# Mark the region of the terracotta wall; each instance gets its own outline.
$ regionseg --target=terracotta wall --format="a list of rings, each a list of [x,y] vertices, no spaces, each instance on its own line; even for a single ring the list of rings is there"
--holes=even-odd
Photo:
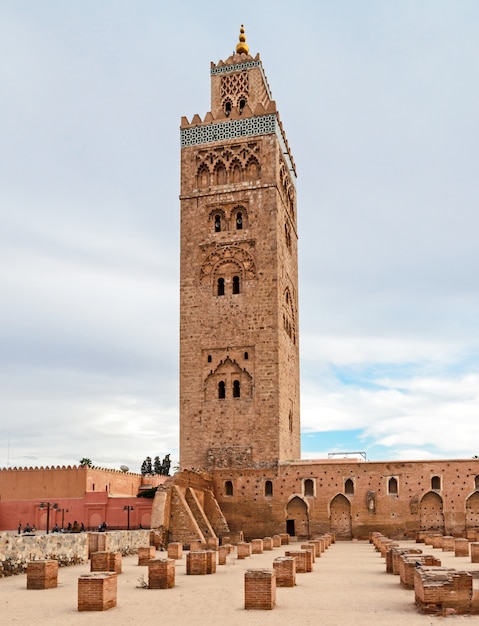
[[[112,495],[127,496],[136,496],[141,485],[153,487],[163,483],[168,477],[156,475],[144,477],[139,474],[102,468],[92,468],[72,466],[63,467],[18,468],[0,469],[0,499],[5,500],[65,498],[83,497],[86,492],[105,492]]]
[[[311,536],[334,530],[340,539],[367,538],[371,530],[378,530],[392,537],[414,537],[417,530],[435,529],[446,534],[463,534],[467,528],[479,526],[479,459],[466,460],[393,462],[325,461],[302,461],[286,463],[270,469],[216,470],[213,475],[215,495],[232,531],[243,530],[246,537],[262,537],[292,529],[293,521],[295,534]],[[227,495],[226,481],[232,482],[233,495]]]
[[[123,507],[134,506],[130,513],[130,528],[150,527],[152,499],[136,498],[140,488],[153,487],[164,483],[168,477],[162,476],[151,476],[144,477],[138,474],[98,468],[66,467],[45,468],[0,469],[0,530],[11,530],[27,524],[34,525],[40,530],[45,530],[47,523],[47,510],[40,508],[41,502],[50,503],[49,526],[50,530],[56,525],[67,527],[68,522],[83,522],[86,528],[95,529],[105,520],[109,527],[126,528],[128,524],[128,512]]]
[[[49,520],[49,526],[50,532],[56,524],[62,527],[62,518],[66,529],[68,522],[83,522],[87,529],[95,530],[102,522],[106,521],[109,528],[127,528],[128,522],[128,511],[124,510],[123,506],[132,506],[134,510],[130,510],[130,528],[137,528],[141,525],[145,528],[149,528],[151,520],[151,511],[153,499],[139,498],[111,498],[105,493],[99,494],[87,494],[82,498],[61,498],[50,501],[50,505],[57,504],[58,508],[50,507]],[[47,522],[47,512],[45,508],[41,510],[39,498],[30,500],[0,500],[0,530],[16,530],[21,523],[23,530],[27,523],[31,526],[35,526],[38,531],[45,531]]]

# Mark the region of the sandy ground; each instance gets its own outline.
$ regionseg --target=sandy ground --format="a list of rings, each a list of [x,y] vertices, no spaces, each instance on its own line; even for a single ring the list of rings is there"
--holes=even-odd
[[[274,558],[284,555],[287,545],[239,561],[233,552],[226,565],[217,567],[216,575],[187,576],[185,552],[181,561],[176,561],[175,588],[167,590],[152,590],[141,588],[140,579],[148,580],[148,567],[137,565],[137,556],[123,557],[123,573],[118,576],[118,606],[105,612],[77,612],[77,580],[80,575],[89,572],[89,564],[60,568],[57,588],[46,590],[26,590],[26,575],[0,579],[0,625],[67,626],[97,625],[114,626],[140,625],[237,626],[245,625],[332,626],[390,626],[406,624],[410,626],[441,625],[446,619],[450,626],[461,624],[479,624],[479,616],[459,616],[439,617],[420,614],[414,605],[414,592],[401,588],[398,576],[386,573],[385,561],[369,542],[339,542],[334,544],[314,563],[313,572],[298,574],[295,588],[277,588],[277,603],[273,611],[244,610],[244,572],[248,569],[271,567]],[[400,546],[421,548],[425,554],[434,554],[446,565],[459,570],[479,570],[479,564],[472,564],[469,557],[456,557],[451,553],[420,544],[400,542]],[[165,552],[157,552],[157,558],[167,557]],[[474,589],[479,585],[479,579],[474,579]]]

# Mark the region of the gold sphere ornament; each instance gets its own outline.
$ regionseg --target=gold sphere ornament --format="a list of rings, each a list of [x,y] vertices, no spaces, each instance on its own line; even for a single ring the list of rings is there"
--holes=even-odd
[[[246,43],[246,37],[245,32],[244,25],[241,25],[239,38],[239,42],[236,47],[236,53],[241,54],[248,54],[249,52],[249,47]]]

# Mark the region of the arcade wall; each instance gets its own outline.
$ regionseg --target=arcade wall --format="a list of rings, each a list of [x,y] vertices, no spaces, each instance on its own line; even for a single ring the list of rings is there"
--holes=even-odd
[[[214,470],[213,475],[215,496],[232,531],[244,531],[245,537],[262,537],[284,532],[300,536],[309,536],[334,531],[339,539],[368,538],[370,532],[376,530],[395,538],[413,538],[418,530],[434,530],[452,535],[463,535],[468,528],[479,527],[479,459],[464,460],[373,462],[342,459],[287,462],[269,469]]]

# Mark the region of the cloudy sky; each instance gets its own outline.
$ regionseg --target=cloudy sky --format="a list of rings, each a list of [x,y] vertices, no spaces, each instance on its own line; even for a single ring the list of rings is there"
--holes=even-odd
[[[1,0],[0,17],[0,466],[76,464],[85,455],[104,468],[125,464],[137,472],[146,455],[178,454],[179,125],[181,116],[203,115],[210,109],[210,63],[230,56],[244,21],[251,53],[259,52],[297,164],[300,249],[300,307],[303,458],[325,457],[330,452],[365,451],[369,459],[467,458],[479,453],[479,37],[479,3],[475,0],[309,0],[239,3],[151,0]]]

